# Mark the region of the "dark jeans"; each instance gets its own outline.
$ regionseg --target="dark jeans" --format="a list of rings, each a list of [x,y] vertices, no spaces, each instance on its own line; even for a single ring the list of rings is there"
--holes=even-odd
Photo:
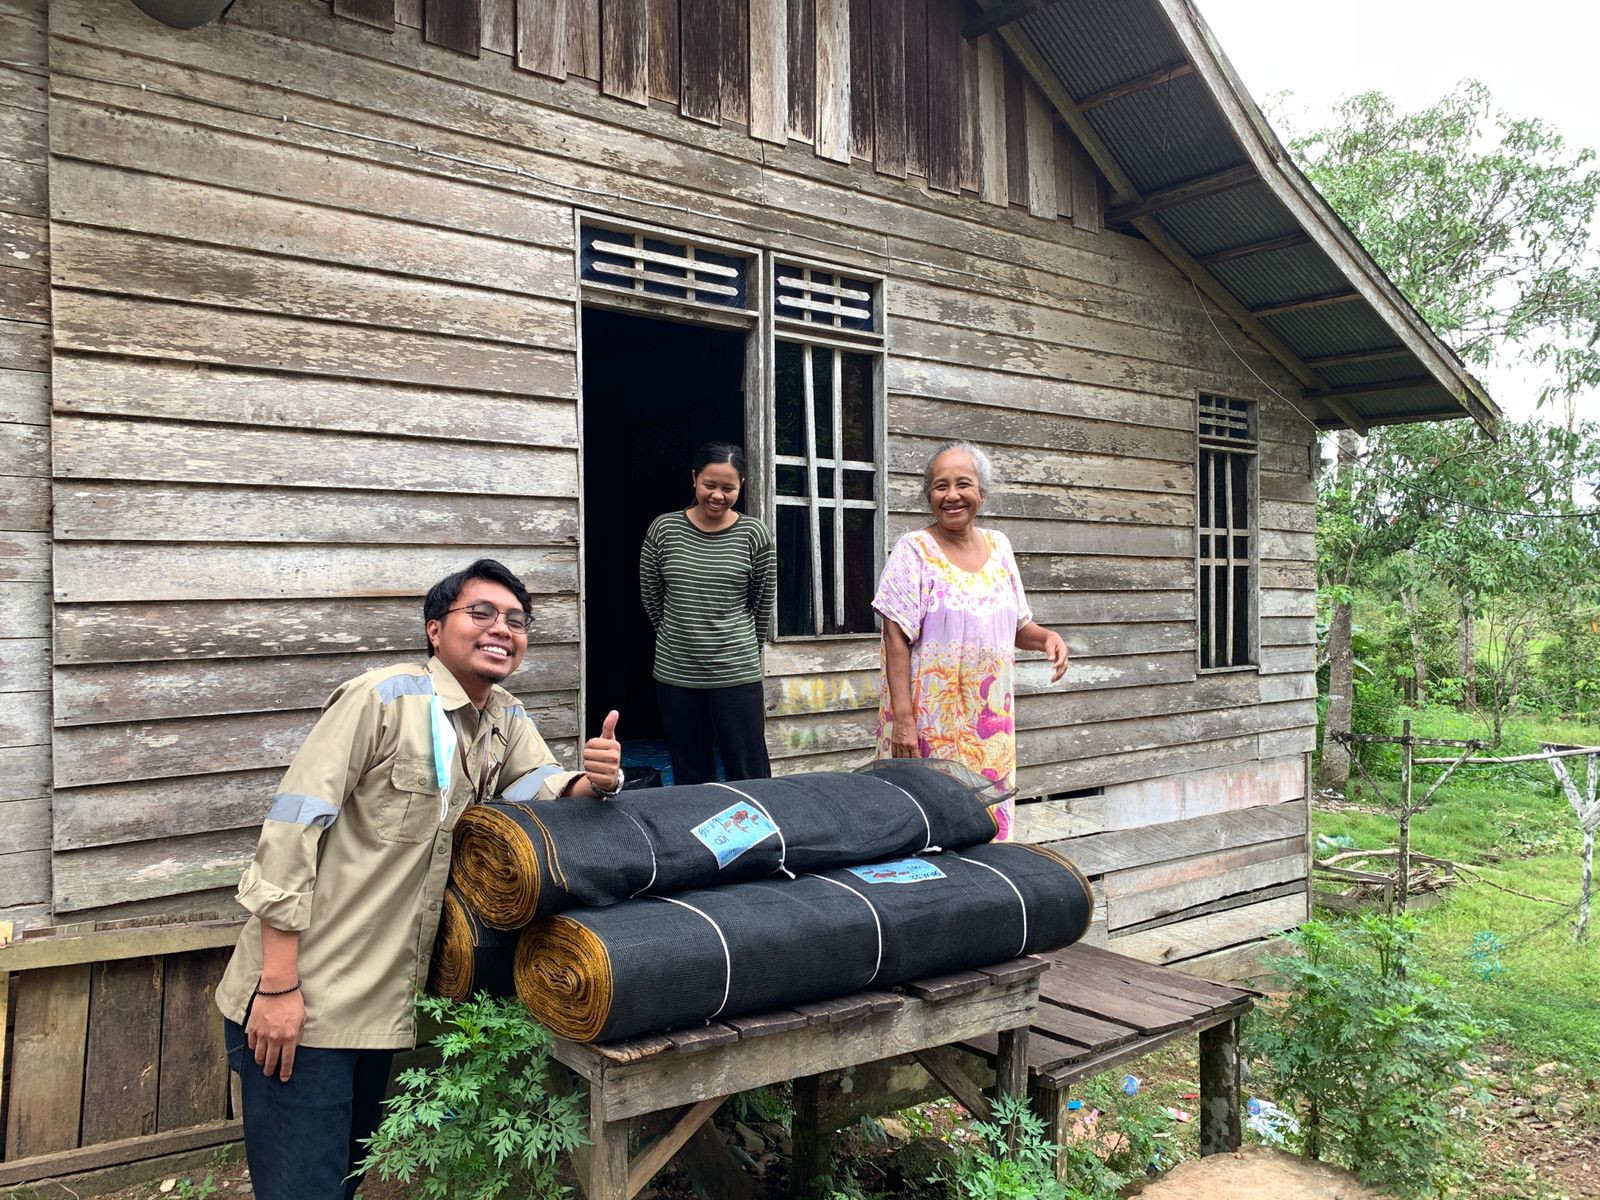
[[[266,1200],[352,1200],[360,1183],[359,1178],[347,1178],[367,1152],[361,1141],[371,1137],[380,1123],[394,1052],[389,1050],[330,1049],[299,1046],[288,1083],[265,1075],[249,1050],[244,1029],[230,1020],[224,1020],[229,1066],[240,1075],[246,1152],[255,1198]]]
[[[675,786],[716,781],[716,751],[720,752],[728,781],[771,777],[771,770],[764,735],[764,689],[759,681],[722,688],[687,688],[656,682],[663,731],[667,741]]]

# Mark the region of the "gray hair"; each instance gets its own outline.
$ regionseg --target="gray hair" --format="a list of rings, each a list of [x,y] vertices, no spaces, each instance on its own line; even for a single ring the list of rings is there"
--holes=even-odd
[[[980,492],[986,499],[995,480],[993,467],[985,452],[975,445],[963,439],[957,439],[945,443],[938,447],[928,459],[923,474],[923,493],[925,501],[930,497],[934,464],[941,455],[952,450],[960,450],[969,456],[974,467]]]

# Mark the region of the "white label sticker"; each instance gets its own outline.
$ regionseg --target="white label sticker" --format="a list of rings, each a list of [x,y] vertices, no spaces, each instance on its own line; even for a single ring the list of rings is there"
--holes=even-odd
[[[851,872],[867,883],[914,883],[945,878],[945,872],[923,859],[909,858],[890,862],[847,868]]]
[[[716,857],[720,870],[757,844],[777,834],[777,829],[760,810],[753,806],[737,804],[726,809],[693,828],[692,832]]]

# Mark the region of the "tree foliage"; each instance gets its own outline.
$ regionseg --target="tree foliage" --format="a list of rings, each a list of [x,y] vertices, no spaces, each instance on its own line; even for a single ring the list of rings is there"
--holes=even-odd
[[[1460,1183],[1470,1122],[1459,1106],[1461,1095],[1472,1091],[1469,1069],[1486,1034],[1440,976],[1420,970],[1413,958],[1418,929],[1414,917],[1368,915],[1346,928],[1311,920],[1289,936],[1299,953],[1268,959],[1282,981],[1281,994],[1251,1014],[1246,1026],[1246,1051],[1266,1064],[1282,1105],[1294,1112],[1298,1125],[1294,1140],[1308,1156],[1337,1161],[1398,1196],[1442,1195]]]
[[[1468,81],[1421,113],[1402,112],[1381,92],[1347,99],[1332,126],[1290,140],[1303,168],[1401,291],[1464,359],[1479,366],[1522,360],[1538,368],[1544,398],[1571,398],[1600,381],[1600,252],[1595,238],[1600,182],[1592,150],[1573,151],[1547,122],[1513,119],[1495,109],[1484,86]],[[1505,422],[1495,442],[1464,421],[1378,429],[1362,443],[1345,434],[1338,468],[1325,473],[1319,488],[1318,583],[1333,609],[1329,653],[1337,688],[1349,693],[1349,605],[1354,589],[1395,575],[1394,562],[1403,555],[1409,582],[1442,588],[1454,596],[1462,629],[1465,694],[1475,698],[1475,617],[1492,610],[1501,628],[1518,631],[1525,651],[1540,611],[1566,611],[1593,602],[1600,548],[1600,521],[1592,512],[1600,482],[1600,427],[1578,421],[1573,406],[1564,425]],[[1489,699],[1497,730],[1521,669],[1494,674]],[[1346,695],[1331,697],[1330,713],[1348,711]],[[1323,782],[1342,786],[1339,771]]]
[[[1290,142],[1307,175],[1429,324],[1467,361],[1480,366],[1521,357],[1542,365],[1546,396],[1567,394],[1600,383],[1600,267],[1592,240],[1600,187],[1593,149],[1572,150],[1553,126],[1537,119],[1514,119],[1496,110],[1483,84],[1469,80],[1422,112],[1401,112],[1385,94],[1368,91],[1341,104],[1335,124]]]

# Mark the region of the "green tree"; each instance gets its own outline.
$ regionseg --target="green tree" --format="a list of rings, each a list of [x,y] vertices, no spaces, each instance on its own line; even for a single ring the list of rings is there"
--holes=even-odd
[[[1335,124],[1289,143],[1306,173],[1422,315],[1471,364],[1524,362],[1539,370],[1542,399],[1566,403],[1600,381],[1600,262],[1594,236],[1600,181],[1592,150],[1571,151],[1550,124],[1513,119],[1494,109],[1487,89],[1470,80],[1421,113],[1403,113],[1381,92],[1352,97],[1339,108]],[[1379,430],[1361,444],[1351,434],[1339,438],[1338,463],[1319,489],[1319,586],[1329,606],[1329,733],[1346,727],[1353,684],[1350,607],[1355,588],[1370,581],[1396,553],[1412,552],[1455,591],[1462,635],[1458,666],[1471,694],[1477,656],[1473,629],[1488,600],[1516,581],[1529,596],[1535,585],[1564,588],[1573,583],[1567,551],[1584,540],[1575,499],[1584,497],[1577,450],[1552,463],[1538,426],[1505,429],[1497,447],[1465,422]],[[1343,788],[1349,762],[1341,745],[1325,737],[1320,783]],[[1565,432],[1582,446],[1595,438],[1568,403]],[[1549,542],[1556,554],[1536,581],[1526,571]],[[1542,507],[1559,510],[1560,519],[1530,525],[1521,515]],[[1495,681],[1494,711],[1503,712],[1504,676]]]
[[[1307,175],[1424,318],[1468,362],[1481,366],[1522,360],[1541,366],[1544,398],[1574,395],[1600,383],[1600,266],[1593,237],[1600,182],[1593,149],[1571,150],[1555,127],[1539,119],[1515,119],[1495,109],[1485,85],[1468,79],[1428,109],[1404,113],[1382,92],[1369,92],[1349,98],[1338,108],[1334,125],[1291,140],[1291,148]]]

